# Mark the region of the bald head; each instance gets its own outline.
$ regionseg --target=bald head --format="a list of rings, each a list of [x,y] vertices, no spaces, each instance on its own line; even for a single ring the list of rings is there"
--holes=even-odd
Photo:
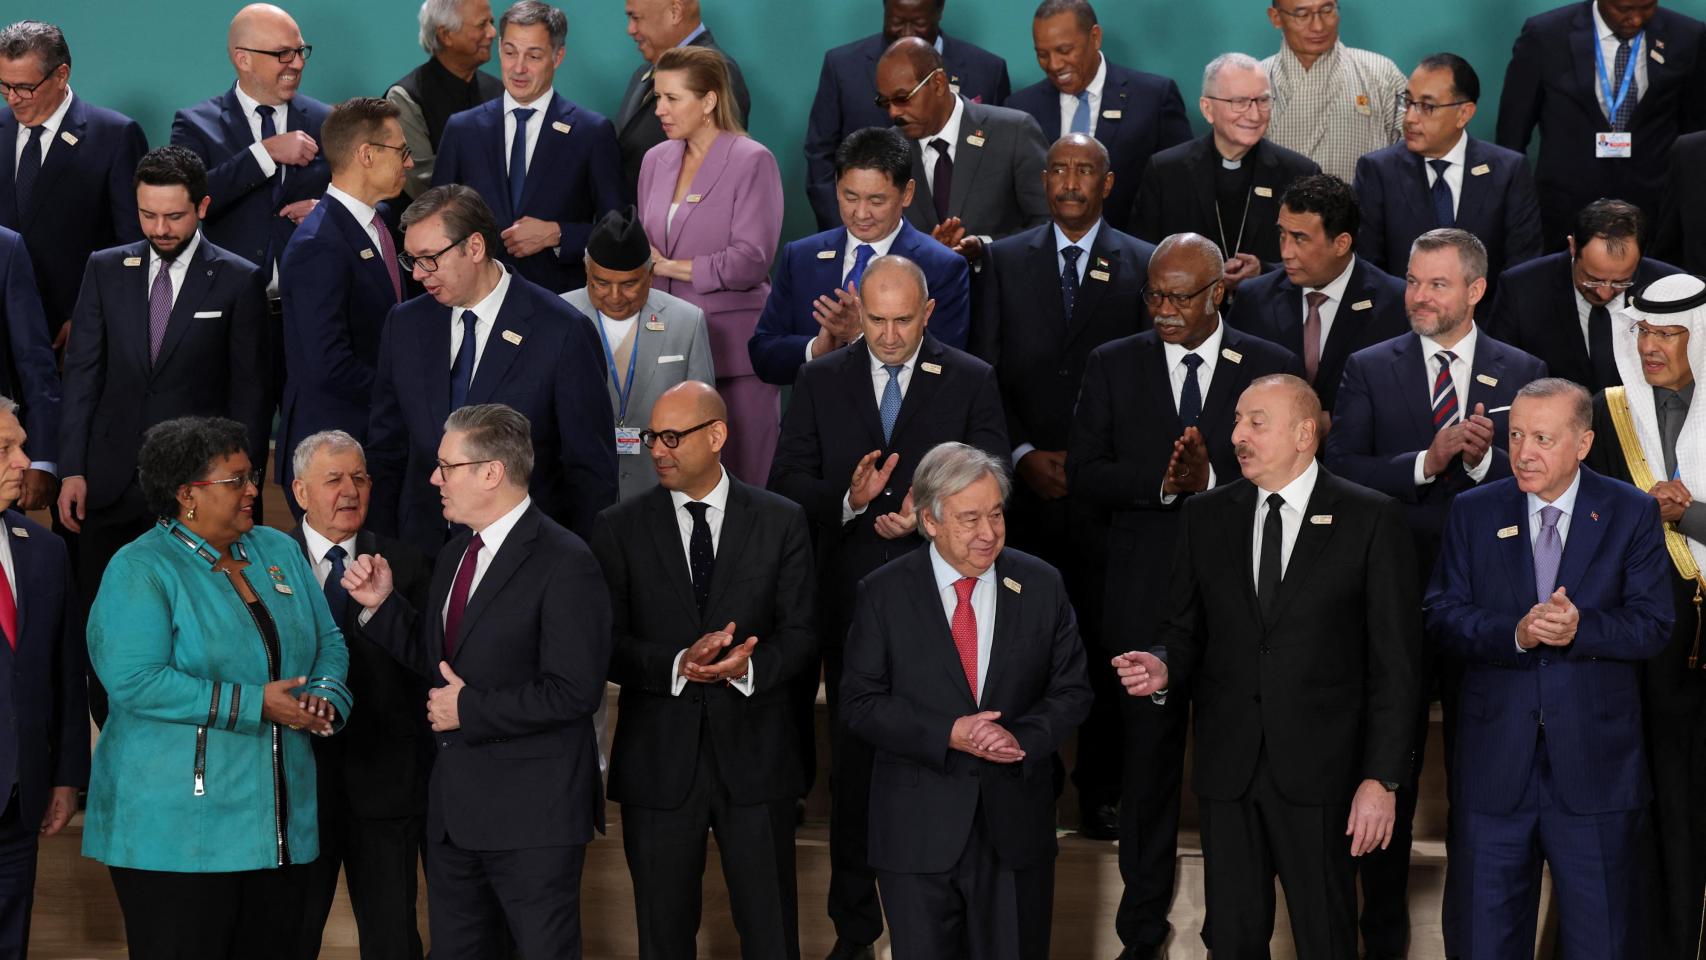
[[[1152,274],[1184,270],[1201,277],[1204,284],[1223,275],[1224,263],[1216,243],[1201,235],[1193,233],[1180,233],[1168,236],[1158,245],[1151,259],[1150,270]]]
[[[944,62],[940,54],[933,45],[918,37],[903,37],[889,46],[879,62],[879,72],[884,62],[896,62],[903,63],[913,71],[914,81],[921,79],[932,71],[943,68]]]
[[[660,395],[653,408],[653,421],[682,422],[686,427],[709,420],[727,420],[727,410],[725,402],[712,385],[695,380],[687,380],[673,386]]]
[[[1301,378],[1290,374],[1274,374],[1258,378],[1251,383],[1247,391],[1259,389],[1272,390],[1288,404],[1292,415],[1290,423],[1294,424],[1318,419],[1323,411],[1319,398],[1310,384]]]
[[[727,412],[724,401],[711,385],[689,379],[666,390],[653,405],[650,418],[649,454],[660,486],[673,491],[681,491],[697,501],[707,496],[721,480],[720,453],[728,437]],[[674,439],[674,447],[665,439]]]
[[[228,33],[228,53],[243,91],[262,105],[277,106],[289,101],[297,94],[307,57],[306,43],[294,19],[282,9],[272,4],[261,3],[244,6],[232,20]]]
[[[298,28],[293,18],[282,8],[270,3],[254,3],[241,8],[231,22],[228,32],[228,47],[258,46],[273,32],[281,29],[296,32]]]

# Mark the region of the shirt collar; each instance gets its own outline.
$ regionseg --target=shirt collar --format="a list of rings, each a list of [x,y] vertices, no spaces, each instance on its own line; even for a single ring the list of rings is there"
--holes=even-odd
[[[885,363],[870,349],[867,343],[868,355],[873,376],[885,373],[884,369]],[[919,355],[922,351],[923,341],[921,337],[918,347],[909,358],[900,365],[910,374],[916,365]]]
[[[1084,256],[1088,256],[1098,236],[1102,222],[1100,218],[1078,241],[1070,241],[1058,224],[1054,224],[1053,228],[1056,250],[1058,255],[1066,246],[1078,246],[1084,250]]]
[[[928,550],[938,593],[949,589],[956,582],[965,576],[948,563],[941,555],[936,545],[932,543]],[[980,584],[993,589],[994,579],[994,563],[990,567],[976,577]]]
[[[73,97],[72,91],[67,87],[66,94],[61,103],[55,110],[41,125],[44,129],[42,137],[50,139],[58,133],[71,105]]]
[[[677,47],[685,47],[690,45],[698,38],[707,32],[707,28],[702,21],[685,37],[677,44]]]
[[[1596,35],[1600,42],[1623,43],[1622,38],[1616,36],[1613,30],[1604,20],[1598,8],[1598,3],[1590,0],[1589,4],[1594,25],[1596,29]],[[1630,42],[1633,42],[1634,38],[1630,38]],[[1644,34],[1644,30],[1638,36]],[[1614,82],[1618,79],[1613,77]]]
[[[695,501],[685,493],[677,490],[671,490],[670,495],[674,509],[679,511],[690,502],[700,502],[721,513],[726,513],[726,506],[731,486],[728,471],[720,466],[721,473],[718,482],[706,496],[699,500]]]
[[[549,108],[555,88],[548,88],[546,92],[530,103],[522,103],[516,100],[506,88],[503,97],[503,108],[506,116],[518,108],[528,108],[536,110],[540,113],[529,117],[530,122]]]
[[[324,560],[327,552],[335,545],[345,545],[346,555],[349,559],[355,559],[353,545],[356,538],[354,534],[341,541],[335,543],[323,535],[304,518],[301,527],[312,563],[318,563]]]
[[[1356,258],[1354,254],[1341,273],[1326,285],[1319,288],[1306,288],[1306,292],[1313,290],[1320,292],[1326,295],[1330,301],[1336,304],[1342,302],[1352,274],[1356,266]]]
[[[181,268],[191,262],[199,246],[201,236],[199,228],[191,239],[169,265],[168,270]],[[150,279],[160,257],[150,243],[148,249]]]
[[[327,196],[335,198],[354,216],[358,224],[364,228],[370,225],[376,214],[376,208],[367,204],[334,185],[328,185],[326,192]]]
[[[1438,159],[1445,160],[1450,164],[1460,168],[1466,163],[1466,159],[1468,135],[1466,130],[1459,131],[1459,137],[1452,147]],[[1415,154],[1426,164],[1432,163],[1431,159],[1419,154]]]
[[[955,105],[947,122],[942,129],[935,134],[927,136],[918,141],[922,147],[928,147],[931,141],[937,139],[944,139],[948,144],[951,153],[960,138],[960,129],[964,112],[964,101],[955,95]]]
[[[486,526],[483,530],[477,531],[482,541],[483,547],[488,550],[495,556],[504,541],[523,515],[531,505],[531,496],[525,496],[522,501],[501,517]]]
[[[887,235],[869,243],[873,250],[872,258],[888,255],[905,222],[902,217]],[[843,251],[844,255],[853,251],[866,241],[859,240],[851,231],[847,231]]]
[[[497,264],[502,274],[499,281],[488,295],[476,304],[469,307],[460,307],[453,311],[453,321],[460,320],[461,311],[472,310],[480,320],[494,322],[501,309],[510,284],[510,273],[501,262]]]
[[[1212,368],[1220,354],[1221,345],[1224,339],[1225,329],[1225,319],[1217,319],[1215,330],[1194,350],[1188,350],[1180,344],[1162,342],[1167,367],[1169,371],[1181,363],[1186,354],[1194,354],[1202,358],[1204,367]]]
[[[255,117],[256,108],[263,105],[245,91],[239,82],[233,88],[246,117]],[[268,105],[273,108],[275,123],[281,123],[288,111],[289,103],[287,101],[276,105]]]
[[[943,35],[939,30],[937,36],[934,41],[933,46],[938,54],[942,54],[944,51]]]
[[[1569,487],[1554,501],[1548,504],[1535,493],[1527,493],[1526,497],[1528,513],[1531,518],[1537,515],[1547,505],[1556,507],[1567,517],[1573,517],[1574,507],[1578,495],[1581,476],[1581,470],[1578,464],[1575,475]]]
[[[1306,512],[1308,503],[1319,476],[1319,462],[1312,458],[1303,473],[1278,491],[1269,491],[1258,486],[1258,513],[1264,508],[1268,496],[1276,492],[1283,498],[1286,504],[1301,514]]]
[[[1448,348],[1442,346],[1432,338],[1418,334],[1423,353],[1424,359],[1430,359],[1440,350],[1448,350],[1454,354],[1456,358],[1466,364],[1468,369],[1473,369],[1473,362],[1478,336],[1478,326],[1471,320],[1469,332],[1454,345]]]
[[[1093,78],[1086,87],[1085,92],[1089,94],[1090,99],[1100,102],[1105,83],[1107,71],[1107,63],[1104,55],[1098,54],[1098,66]]]

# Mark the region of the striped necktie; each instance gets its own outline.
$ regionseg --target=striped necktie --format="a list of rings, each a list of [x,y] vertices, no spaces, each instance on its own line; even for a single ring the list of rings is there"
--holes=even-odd
[[[1439,366],[1433,385],[1431,406],[1433,423],[1436,433],[1455,422],[1459,414],[1457,393],[1450,369],[1450,365],[1457,357],[1450,351],[1440,351],[1433,355]]]

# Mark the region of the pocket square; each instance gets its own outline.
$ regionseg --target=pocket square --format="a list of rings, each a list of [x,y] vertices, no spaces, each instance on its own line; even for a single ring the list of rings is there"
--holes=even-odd
[[[208,319],[221,317],[224,311],[215,310],[213,311],[198,311],[193,314],[194,319]]]
[[[678,362],[682,362],[686,359],[684,355],[664,355],[658,357],[657,362],[659,364]]]

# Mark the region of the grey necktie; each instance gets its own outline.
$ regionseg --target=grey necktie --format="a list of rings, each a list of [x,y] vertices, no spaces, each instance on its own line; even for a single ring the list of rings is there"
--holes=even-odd
[[[1667,390],[1655,390],[1658,421],[1662,452],[1664,458],[1665,480],[1677,474],[1677,445],[1688,414],[1688,407],[1678,392]]]
[[[1563,512],[1557,507],[1549,505],[1542,508],[1540,512],[1542,526],[1534,545],[1533,554],[1537,602],[1545,602],[1556,588],[1563,546],[1557,526]]]

